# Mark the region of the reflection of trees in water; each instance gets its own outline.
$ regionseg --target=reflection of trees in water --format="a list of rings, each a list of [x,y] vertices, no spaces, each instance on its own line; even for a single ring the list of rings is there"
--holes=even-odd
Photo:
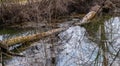
[[[117,42],[111,41],[111,38],[115,38],[118,36],[114,36],[114,33],[118,34],[119,36],[120,32],[119,34],[120,31],[118,30],[119,28],[119,24],[118,26],[119,20],[120,19],[112,18],[111,19],[104,23],[103,21],[99,26],[98,33],[97,37],[98,35],[99,39],[96,40],[100,42],[97,42],[98,48],[99,46],[98,54],[95,60],[95,66],[99,66],[97,65],[100,64],[103,66],[112,66],[112,65],[115,60],[115,63],[118,59],[119,61],[119,57],[117,57],[120,49],[120,46],[117,46],[120,45],[119,42]],[[116,27],[115,22],[117,22],[117,26]],[[116,40],[120,39],[119,37],[118,39],[114,39]],[[118,63],[114,66],[118,66],[116,65],[120,63]],[[109,31],[111,32],[106,32]],[[116,43],[117,45],[115,45]],[[99,63],[100,62],[102,63]]]
[[[95,26],[93,26],[93,24],[91,28],[90,28],[90,25],[88,25],[89,27],[85,28],[88,30],[88,33],[86,33],[90,35],[86,37],[90,40],[88,40],[84,41],[86,40],[84,39],[79,41],[78,45],[76,40],[80,38],[78,38],[76,39],[71,35],[74,35],[74,33],[75,33],[78,34],[75,32],[74,32],[74,28],[72,33],[73,34],[71,34],[70,33],[71,37],[68,36],[69,34],[67,34],[65,36],[67,35],[67,39],[69,37],[69,38],[65,43],[64,39],[67,40],[64,38],[62,38],[64,43],[62,44],[66,44],[71,45],[69,46],[67,46],[67,50],[62,51],[65,53],[66,51],[66,54],[61,55],[59,59],[61,59],[61,62],[58,63],[58,66],[75,66],[80,65],[89,66],[93,65],[91,66],[110,66],[114,65],[117,66],[117,65],[119,66],[119,55],[120,49],[119,38],[114,39],[114,40],[118,40],[116,41],[118,42],[110,41],[110,35],[115,35],[112,32],[113,32],[117,32],[113,30],[117,30],[118,37],[119,37],[119,33],[118,29],[120,28],[115,28],[114,29],[112,25],[111,27],[110,25],[111,25],[119,19],[115,19],[111,18],[113,19],[108,20],[108,22],[104,22],[107,20],[100,20],[101,23],[97,23],[97,26],[95,22]],[[106,31],[110,30],[109,27],[112,28],[111,32],[107,32]],[[71,42],[74,38],[75,39],[75,40],[73,42],[72,44]],[[111,36],[111,38],[115,38],[115,36]],[[74,46],[70,48],[68,48],[73,45],[76,45]],[[90,29],[95,29],[96,30],[89,30]],[[109,22],[112,21],[113,23],[111,23]],[[117,27],[117,26],[114,25],[114,26],[115,27]],[[94,31],[95,32],[92,32],[90,31]],[[118,24],[119,21],[117,21]],[[81,34],[84,35],[84,34],[85,33]],[[89,42],[92,41],[92,43]],[[86,49],[85,49],[86,47],[88,48]],[[92,50],[90,48],[91,46]],[[88,57],[85,56],[89,55],[88,56]],[[107,23],[108,25],[105,24]],[[117,23],[118,26],[119,27],[119,26]],[[79,30],[81,30],[80,28]],[[62,34],[64,35],[64,33]],[[81,37],[80,35],[79,37]],[[85,36],[83,37],[85,38]],[[84,45],[85,43],[85,47]],[[86,46],[90,46],[88,47]],[[70,50],[71,48],[71,52]],[[86,59],[87,57],[87,61]],[[89,33],[90,32],[90,34]]]
[[[106,38],[107,38],[109,42],[108,43],[108,49],[109,55],[108,56],[112,57],[109,59],[110,65],[111,66],[113,64],[113,66],[118,66],[120,65],[120,61],[119,63],[120,59],[120,55],[119,57],[120,51],[120,41],[119,43],[120,39],[119,37],[120,33],[120,22],[119,24],[120,20],[119,17],[113,17],[115,18],[111,18],[108,22],[105,23],[105,30],[107,35]],[[116,63],[113,63],[114,61]],[[111,60],[111,58],[112,58],[112,59]],[[119,65],[117,65],[117,64],[118,64]]]
[[[85,35],[85,29],[81,27],[77,26],[76,27],[72,27],[67,30],[59,35],[62,40],[62,42],[64,49],[59,56],[59,58],[58,65],[56,66],[71,66],[86,65],[86,66],[90,65],[94,58],[95,57],[91,56],[92,55],[90,54],[95,55],[96,50],[94,50],[98,48],[94,45],[94,43],[90,41],[89,41]],[[93,51],[95,52],[92,52]]]
[[[109,22],[105,22],[106,20],[99,20],[93,23],[91,22],[90,24],[84,25],[85,28],[78,26],[71,27],[67,30],[59,34],[59,38],[62,39],[58,41],[57,39],[53,37],[49,37],[49,39],[44,39],[37,43],[38,45],[33,46],[28,49],[24,52],[22,53],[26,54],[26,57],[24,58],[17,58],[15,57],[11,60],[13,61],[8,61],[8,66],[10,65],[15,66],[15,64],[16,62],[18,66],[22,65],[25,66],[34,66],[32,65],[41,66],[111,66],[109,65],[117,66],[117,64],[120,65],[119,62],[120,58],[119,54],[120,42],[119,43],[120,37],[119,39],[120,29],[119,25],[120,20],[118,20],[119,18],[113,18],[109,20],[107,20]],[[49,43],[51,44],[48,44]]]

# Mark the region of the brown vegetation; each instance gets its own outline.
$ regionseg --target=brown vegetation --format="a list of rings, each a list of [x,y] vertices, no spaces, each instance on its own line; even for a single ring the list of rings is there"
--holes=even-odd
[[[77,1],[71,0],[43,0],[35,2],[31,1],[33,0],[28,0],[27,2],[23,4],[19,3],[19,1],[17,2],[12,2],[7,0],[3,2],[1,2],[0,6],[1,4],[0,9],[1,9],[0,16],[1,14],[0,18],[0,22],[1,24],[4,23],[18,23],[31,21],[36,22],[42,22],[43,20],[47,20],[47,21],[51,20],[51,16],[52,18],[56,18],[61,15],[67,15],[72,13],[73,12],[77,12],[81,13],[85,12],[84,13],[88,11],[89,7],[88,7],[93,0],[92,1],[90,0],[75,0]]]
[[[1,0],[0,7],[1,11],[0,9],[1,13],[0,11],[0,24],[7,23],[7,24],[10,23],[8,24],[14,23],[29,22],[41,22],[45,20],[49,22],[50,20],[51,22],[52,18],[58,18],[59,16],[63,16],[72,14],[73,12],[76,13],[88,13],[90,8],[92,8],[90,7],[97,3],[99,5],[101,5],[104,0],[35,0],[37,1],[33,0],[27,0],[27,1],[22,3],[22,2],[19,1],[21,0],[16,0],[15,2],[11,2],[11,0]],[[116,1],[112,0],[112,1],[116,3]]]
[[[43,0],[39,2],[33,2],[30,0],[25,4],[21,4],[17,3],[18,2],[12,3],[10,1],[10,4],[7,0],[5,3],[5,1],[1,3],[0,10],[1,8],[0,16],[1,14],[0,18],[0,22],[3,23],[12,23],[16,22],[18,23],[22,22],[29,21],[39,22],[45,19],[49,19],[53,14],[57,13],[61,13],[65,12],[63,13],[67,12],[67,6],[70,4],[67,4],[73,1],[71,0],[53,0],[51,1]]]

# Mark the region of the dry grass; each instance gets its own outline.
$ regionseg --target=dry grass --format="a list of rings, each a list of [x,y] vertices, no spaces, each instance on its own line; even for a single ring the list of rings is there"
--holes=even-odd
[[[45,19],[47,19],[51,16],[56,13],[61,13],[65,12],[63,13],[67,12],[67,7],[70,2],[72,2],[72,0],[51,0],[53,1],[44,0],[36,2],[34,2],[31,0],[30,0],[25,4],[24,5],[20,3],[19,3],[19,0],[18,1],[18,3],[16,0],[16,2],[6,1],[5,3],[5,1],[1,3],[1,11],[0,16],[1,14],[0,22],[3,23],[7,23],[5,22],[9,23],[20,22],[29,21],[33,21],[37,22],[41,21]]]
[[[62,15],[71,14],[73,12],[78,12],[82,13],[87,11],[89,7],[88,8],[88,4],[89,4],[93,1],[89,0],[75,0],[77,1],[71,0],[39,0],[33,1],[35,0],[29,0],[25,3],[24,4],[20,3],[20,0],[14,1],[16,2],[12,2],[9,0],[5,0],[7,1],[1,2],[1,6],[0,7],[1,9],[0,16],[1,14],[0,19],[0,23],[14,23],[29,22],[41,22],[45,20],[49,22],[50,20],[51,22],[51,19],[55,17],[55,18],[60,16]]]

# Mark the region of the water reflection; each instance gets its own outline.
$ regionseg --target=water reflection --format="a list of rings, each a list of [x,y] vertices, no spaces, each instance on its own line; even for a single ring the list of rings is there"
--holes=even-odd
[[[43,30],[39,29],[41,30],[31,29],[33,28],[27,29],[23,29],[9,28],[0,28],[0,40],[4,40],[12,38],[18,36],[25,36],[37,33],[38,32],[43,32]],[[45,30],[44,29],[44,31],[45,31]]]
[[[36,43],[35,43],[30,47],[23,52],[21,52],[27,56],[23,58],[17,57],[13,57],[12,59],[8,60],[5,62],[6,66],[120,66],[120,36],[119,38],[120,30],[120,26],[119,28],[120,22],[120,17],[113,17],[105,22],[101,22],[101,23],[93,27],[96,27],[94,33],[95,34],[93,37],[91,33],[89,32],[94,30],[92,30],[86,31],[90,28],[86,29],[83,27],[77,26],[71,27],[65,31],[60,33],[58,36],[59,36],[59,41],[51,43],[47,42],[53,38],[47,38]],[[28,31],[23,35],[27,35],[29,31]],[[53,43],[55,44],[53,45],[52,43]]]
[[[98,49],[96,45],[95,46],[94,42],[89,41],[89,39],[85,36],[85,32],[86,30],[84,28],[77,26],[76,27],[72,27],[67,30],[64,32],[60,34],[59,35],[61,40],[62,38],[62,44],[64,44],[63,48],[64,47],[65,48],[64,52],[63,50],[59,56],[59,61],[57,65],[58,66],[80,66],[80,65],[84,66],[82,65],[86,66],[90,66],[94,60],[96,56],[96,53]]]
[[[118,52],[118,55],[117,56],[119,57],[113,60],[113,59],[108,60],[111,62],[111,65],[113,61],[114,63],[113,62],[113,66],[119,66],[120,64],[120,17],[113,17],[115,18],[110,18],[112,19],[108,20],[108,22],[105,22],[105,28],[106,36],[109,42],[109,55],[111,58],[115,58],[115,57]],[[115,62],[115,60],[116,60],[116,61]],[[112,61],[111,61],[111,60],[112,60]]]
[[[17,29],[19,30],[15,29],[1,29],[0,32],[1,40],[3,40],[8,39],[13,37],[26,35],[28,34],[32,34],[33,31],[29,30],[31,31],[27,30],[23,30]]]
[[[105,22],[105,28],[106,36],[111,43],[115,45],[112,46],[118,46],[113,48],[116,48],[117,51],[120,47],[120,17],[114,17],[116,18],[112,18],[107,22]]]
[[[120,30],[119,24],[120,26],[120,18],[118,17],[114,17],[102,24],[100,24],[97,32],[95,32],[97,36],[93,38],[94,37],[90,38],[89,37],[85,35],[85,29],[82,28],[77,26],[78,27],[72,27],[67,30],[59,35],[62,41],[62,45],[63,43],[64,45],[65,50],[60,53],[62,54],[60,54],[58,59],[59,59],[57,66],[119,66],[120,64],[120,55],[119,57],[120,53],[119,54],[120,50],[120,41],[119,43],[120,38],[119,37],[120,32],[119,28]],[[92,40],[94,41],[91,41]]]

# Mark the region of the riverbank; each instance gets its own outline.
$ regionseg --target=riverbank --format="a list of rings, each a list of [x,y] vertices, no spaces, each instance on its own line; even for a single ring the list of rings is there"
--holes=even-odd
[[[62,0],[58,1],[60,0],[50,1],[44,0],[43,2],[43,0],[38,2],[34,2],[27,0],[29,1],[23,1],[24,5],[20,3],[14,2],[12,4],[8,4],[9,2],[9,0],[6,4],[6,2],[3,2],[1,3],[2,7],[1,5],[0,9],[2,9],[0,13],[1,17],[0,15],[0,24],[7,24],[11,25],[13,24],[14,26],[14,22],[16,25],[16,23],[21,25],[22,22],[24,25],[24,22],[30,22],[34,23],[32,22],[39,23],[46,22],[47,20],[47,24],[48,23],[52,22],[53,19],[58,19],[59,17],[63,17],[67,18],[67,16],[72,16],[70,15],[75,13],[78,14],[84,14],[88,13],[91,7],[96,3],[100,5],[101,5],[101,4],[103,0],[101,2],[98,0],[93,1],[95,0],[90,1],[92,0],[83,0],[85,1],[79,0],[74,1],[70,0],[71,1],[67,0]],[[117,0],[112,3],[116,4],[117,8],[119,8],[119,3],[118,5],[119,1]],[[120,11],[116,9],[115,11],[118,12]],[[65,4],[67,5],[64,5]]]

